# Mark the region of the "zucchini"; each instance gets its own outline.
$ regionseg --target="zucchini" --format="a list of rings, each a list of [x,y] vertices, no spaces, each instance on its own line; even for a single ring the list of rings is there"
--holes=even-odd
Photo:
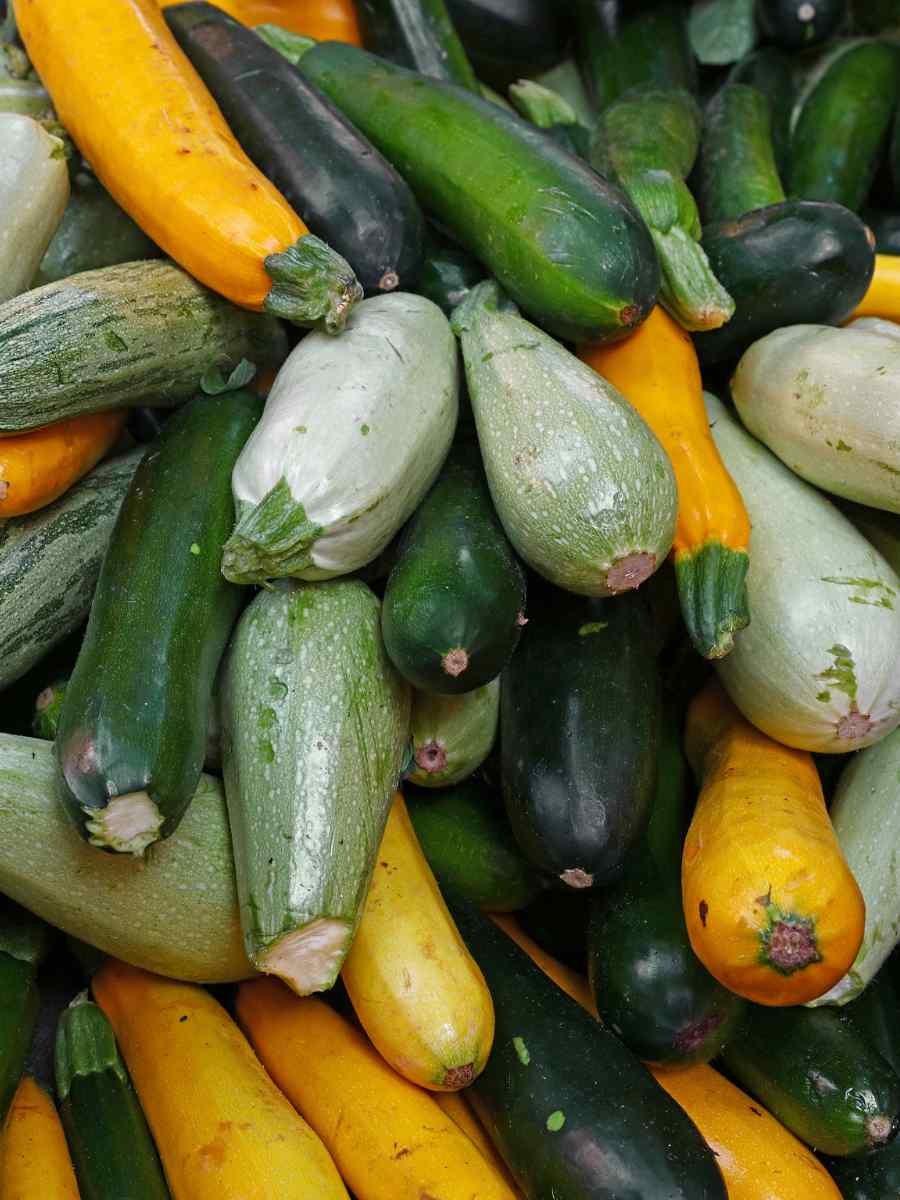
[[[638,587],[660,566],[672,545],[677,507],[677,491],[670,461],[649,427],[619,393],[599,375],[504,302],[494,282],[480,284],[454,314],[453,325],[461,341],[468,387],[492,499],[501,521],[516,551],[531,567],[560,588],[590,595],[611,595]]]
[[[68,684],[68,677],[54,681],[43,688],[36,698],[32,726],[32,731],[35,737],[53,741],[56,736],[66,688]]]
[[[592,893],[559,886],[545,891],[528,906],[517,914],[517,921],[522,929],[542,950],[569,966],[583,977],[587,976],[587,938],[592,905]]]
[[[733,1032],[744,1012],[744,1001],[716,981],[696,957],[690,945],[681,900],[681,854],[686,818],[687,766],[681,746],[681,722],[671,707],[665,717],[658,761],[655,795],[647,831],[630,857],[625,879],[595,899],[588,936],[589,979],[601,1018],[638,1058],[661,1066],[682,1067],[714,1059]]]
[[[33,286],[38,287],[55,282],[81,272],[160,256],[162,252],[119,205],[86,167],[76,172],[71,182],[71,192],[60,222],[41,260]]]
[[[420,786],[435,788],[456,784],[470,776],[488,756],[494,744],[498,724],[500,687],[498,679],[462,695],[446,696],[423,692],[413,692],[411,728],[414,769],[410,769],[408,776],[411,782]]]
[[[485,278],[485,269],[469,253],[442,235],[432,226],[426,226],[426,232],[423,265],[417,288],[418,292],[439,306],[446,315],[450,316],[454,308],[463,301],[473,287]]]
[[[399,170],[427,210],[485,265],[523,309],[554,335],[575,340],[593,340],[621,336],[647,316],[655,301],[660,274],[650,235],[622,193],[527,122],[471,94],[387,63],[352,46],[325,42],[303,55],[298,68],[327,94]],[[595,253],[598,244],[607,247],[603,256]]]
[[[743,1024],[724,1049],[722,1059],[729,1074],[762,1103],[798,1138],[822,1152],[840,1156],[858,1154],[889,1143],[900,1127],[900,1076],[834,1009],[774,1008],[751,1005]]]
[[[496,1025],[494,1048],[486,1067],[469,1091],[488,1133],[526,1196],[576,1200],[626,1196],[681,1200],[724,1200],[726,1191],[713,1155],[688,1117],[662,1090],[616,1036],[560,990],[509,937],[468,904],[454,898],[450,906],[458,928],[482,970],[495,999]]]
[[[542,892],[544,885],[539,875],[524,858],[515,841],[504,814],[496,808],[491,790],[482,783],[471,780],[436,794],[407,792],[409,816],[423,852],[439,883],[483,909],[497,913],[521,910]]]
[[[531,618],[521,646],[502,677],[500,732],[503,792],[509,820],[522,850],[533,864],[577,889],[611,883],[622,875],[626,857],[646,826],[652,800],[659,730],[659,692],[655,658],[648,648],[649,632],[643,605],[637,597],[605,602],[559,597],[551,613]]]
[[[420,690],[448,694],[470,692],[497,677],[516,649],[525,619],[525,577],[494,511],[477,448],[459,448],[447,461],[436,483],[411,519],[385,589],[382,622],[386,650],[400,673]]]
[[[23,1072],[38,1014],[39,998],[35,974],[50,947],[51,931],[39,918],[0,895],[0,1126],[5,1118]]]
[[[769,40],[790,51],[806,49],[825,41],[836,33],[847,17],[848,9],[848,0],[756,0],[756,14],[762,34]]]
[[[27,115],[0,112],[0,256],[0,303],[9,300],[30,287],[33,277],[63,214],[69,194],[69,177],[62,141],[51,135],[35,120]]]
[[[301,995],[333,986],[356,929],[408,741],[410,693],[385,656],[380,634],[378,601],[364,583],[353,579],[315,585],[284,581],[258,594],[237,626],[225,663],[221,694],[223,767],[235,853],[235,864],[247,956],[259,971],[276,974]]]
[[[754,87],[743,83],[729,83],[720,89],[706,106],[700,163],[702,208],[705,223],[735,220],[754,210],[780,204],[786,199],[775,160],[771,128],[771,108],[766,96]]]
[[[366,49],[389,61],[418,72],[422,75],[457,85],[479,95],[479,85],[444,0],[358,0],[356,7]]]
[[[167,262],[148,261],[118,265],[82,273],[33,290],[0,305],[0,435],[21,432],[83,413],[116,407],[150,404],[167,407],[179,404],[195,393],[204,374],[216,368],[227,371],[245,358],[260,366],[278,366],[287,352],[286,332],[275,318],[242,310],[199,285],[186,273]]]
[[[246,594],[222,578],[219,567],[222,544],[234,519],[229,480],[236,457],[258,418],[262,401],[246,392],[234,391],[221,396],[198,396],[174,416],[138,468],[120,512],[101,571],[84,641],[66,692],[55,743],[63,805],[84,839],[104,849],[140,855],[155,840],[170,836],[179,823],[198,784],[206,750],[211,693],[215,672]]]
[[[431,486],[449,449],[458,415],[457,355],[447,318],[429,300],[406,293],[393,293],[363,301],[355,307],[339,340],[320,332],[302,339],[277,375],[260,422],[237,461],[232,482],[237,521],[223,552],[222,571],[229,580],[246,584],[286,576],[310,580],[331,578],[361,568],[382,552]]]
[[[567,58],[551,69],[544,71],[535,77],[536,83],[550,89],[572,108],[579,124],[587,130],[595,129],[597,116],[587,92],[578,66],[573,59]]]
[[[900,346],[896,339],[863,328],[837,329],[808,323],[779,330],[754,343],[741,358],[731,383],[734,403],[744,425],[798,475],[828,492],[872,507],[900,513],[900,417],[895,404],[900,379]]]
[[[580,123],[574,108],[560,95],[548,87],[532,80],[524,79],[510,85],[509,90],[510,99],[516,111],[550,135],[560,145],[579,157],[589,160],[592,138],[592,128]]]
[[[779,171],[783,176],[788,171],[790,160],[790,132],[794,98],[793,64],[791,57],[775,46],[763,46],[754,50],[736,63],[727,76],[726,85],[734,83],[747,84],[763,94],[769,102],[771,133],[776,164]]]
[[[554,0],[478,0],[446,0],[448,12],[478,75],[499,88],[504,89],[515,79],[553,67],[563,58],[568,30],[568,13]]]
[[[879,154],[895,107],[898,89],[897,52],[893,46],[878,41],[866,41],[851,46],[834,58],[798,105],[792,125],[790,191],[801,198],[837,202],[855,211],[859,210],[867,196]]]
[[[52,505],[32,514],[0,522],[0,690],[9,686],[80,625],[88,614],[101,564],[121,504],[144,451],[143,447],[98,465]]]
[[[877,253],[888,255],[900,255],[900,213],[890,212],[871,208],[863,210],[861,216],[874,237],[875,241],[875,249]]]
[[[186,3],[165,9],[168,26],[216,101],[238,141],[255,165],[271,180],[305,224],[349,262],[367,294],[411,288],[421,267],[424,218],[406,183],[364,137],[278,51],[221,9],[207,3]]]
[[[888,734],[900,722],[900,681],[894,668],[900,649],[900,614],[893,601],[900,592],[900,578],[827,499],[801,480],[742,428],[713,396],[706,396],[713,436],[726,467],[741,491],[752,523],[747,591],[752,621],[737,640],[731,655],[715,664],[721,681],[744,716],[766,734],[794,748],[833,753],[861,748]]]
[[[83,1200],[170,1200],[170,1194],[147,1122],[116,1045],[112,1028],[102,1010],[82,994],[63,1012],[58,1025],[55,1049],[55,1077],[60,1114]]]

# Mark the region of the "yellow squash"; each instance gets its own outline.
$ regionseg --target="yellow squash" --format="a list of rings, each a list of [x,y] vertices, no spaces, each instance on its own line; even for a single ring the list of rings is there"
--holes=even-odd
[[[876,254],[874,274],[867,291],[860,303],[848,319],[850,321],[860,317],[875,317],[900,322],[900,256],[881,254]]]
[[[52,1100],[31,1076],[25,1076],[20,1083],[9,1109],[0,1137],[0,1200],[79,1200],[79,1192],[63,1129]]]
[[[456,1090],[467,1085],[481,1072],[492,1047],[495,1017],[490,995],[480,970],[460,937],[418,843],[401,794],[397,793],[388,819],[369,889],[363,916],[341,974],[358,1017],[372,1042],[391,1066],[414,1083],[435,1090]]]
[[[110,1021],[156,1143],[175,1200],[347,1200],[347,1192],[324,1145],[269,1078],[236,1024],[204,988],[169,980],[110,959],[92,981],[94,996]]]
[[[347,1183],[361,1200],[515,1200],[515,1194],[450,1117],[443,1113],[431,1095],[394,1073],[358,1030],[321,1000],[293,995],[281,982],[268,978],[242,984],[237,1003],[238,1018],[274,1081],[322,1137]]]
[[[246,157],[202,82],[175,41],[155,0],[16,0],[17,25],[29,55],[50,94],[59,117],[107,190],[157,244],[196,278],[243,308],[266,309],[300,324],[321,324],[337,333],[362,291],[346,262],[313,236],[277,189]]]
[[[62,495],[90,470],[112,446],[124,426],[126,413],[122,410],[113,410],[74,417],[34,431],[0,439],[0,519],[30,513],[46,506]]]
[[[505,1181],[518,1200],[520,1195],[508,1170],[462,1092],[434,1092],[433,1098],[442,1110],[470,1140],[485,1159]]]
[[[722,461],[709,430],[699,366],[691,337],[659,305],[630,337],[610,345],[582,346],[578,352],[580,358],[615,386],[641,415],[658,438],[672,462],[678,489],[678,515],[673,549],[680,600],[685,622],[697,651],[708,658],[721,658],[732,649],[734,634],[747,625],[749,618],[745,584],[750,524],[740,493]]]
[[[686,722],[686,753],[702,788],[682,852],[682,892],[686,923],[693,950],[714,977],[737,994],[764,1005],[800,1005],[821,995],[842,977],[853,962],[863,936],[865,908],[861,892],[844,859],[828,815],[816,767],[810,753],[786,748],[758,731],[741,717],[717,682],[709,684],[692,702]]]
[[[247,26],[256,26],[262,24],[275,24],[292,32],[313,38],[318,41],[333,40],[361,46],[362,40],[356,12],[352,0],[217,0],[217,6]],[[185,0],[159,0],[162,9]]]

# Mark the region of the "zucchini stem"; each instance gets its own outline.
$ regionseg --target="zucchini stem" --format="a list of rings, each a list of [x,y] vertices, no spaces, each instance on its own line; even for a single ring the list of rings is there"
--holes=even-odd
[[[330,918],[320,918],[282,937],[261,955],[257,955],[254,963],[260,971],[277,976],[301,996],[327,990],[334,984],[345,957],[353,931],[346,922]]]
[[[163,818],[157,806],[146,791],[141,790],[113,797],[105,807],[101,809],[84,806],[90,843],[101,848],[141,856],[146,848],[158,839]]]
[[[332,335],[342,332],[352,308],[363,297],[363,290],[350,266],[345,259],[319,238],[308,234],[303,236],[290,248],[265,258],[265,268],[273,282],[264,304],[266,312],[301,326],[319,328]]]

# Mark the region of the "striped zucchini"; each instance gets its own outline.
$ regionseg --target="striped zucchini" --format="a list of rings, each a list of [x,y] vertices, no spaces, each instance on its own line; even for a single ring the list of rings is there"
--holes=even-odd
[[[245,358],[260,366],[278,366],[288,352],[285,331],[274,317],[241,310],[203,287],[173,264],[162,261],[140,261],[84,272],[31,291],[0,305],[0,435],[18,433],[82,413],[123,406],[174,406],[195,393],[204,374],[214,368],[226,370]]]
[[[0,522],[0,690],[6,688],[81,624],[88,614],[102,560],[121,503],[144,451],[143,447],[101,464],[52,505],[32,514]]]
[[[222,751],[245,943],[249,958],[260,971],[278,975],[301,995],[332,987],[354,935],[409,739],[410,691],[387,657],[381,640],[379,601],[363,582],[353,580],[306,584],[285,580],[260,593],[241,618],[224,666],[221,693]]]
[[[39,918],[0,896],[0,1126],[4,1118],[20,1080],[38,1013],[39,998],[35,980],[36,972],[50,945],[50,930]]]
[[[26,115],[0,112],[0,302],[10,299],[29,287],[65,209],[69,194],[69,178],[62,141],[48,133],[37,121]]]

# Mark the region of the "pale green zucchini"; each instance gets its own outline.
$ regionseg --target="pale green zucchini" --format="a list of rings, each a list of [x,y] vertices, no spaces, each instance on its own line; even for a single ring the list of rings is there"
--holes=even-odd
[[[900,340],[900,324],[892,320],[875,317],[860,317],[848,322],[844,328],[863,330]]]
[[[55,503],[33,514],[0,521],[0,691],[15,681],[87,618],[102,560],[120,507],[137,466],[144,453],[144,447],[100,464]]]
[[[65,209],[69,194],[69,177],[62,140],[52,136],[32,117],[16,113],[0,112],[0,302],[8,300],[29,287]]]
[[[309,580],[327,579],[359,569],[381,553],[430,488],[448,452],[458,416],[458,374],[456,349],[447,318],[429,299],[405,293],[392,293],[366,300],[355,307],[339,340],[317,332],[303,338],[277,375],[262,418],[241,453],[232,475],[237,524],[223,551],[223,574],[236,583],[250,583],[288,576]]]
[[[559,587],[585,595],[608,596],[637,587],[661,565],[672,546],[678,494],[670,461],[651,430],[617,390],[542,330],[521,317],[490,280],[476,286],[453,314],[453,327],[461,340],[467,383],[491,495],[507,535],[517,552],[532,568]]]
[[[36,739],[0,733],[0,891],[63,931],[133,965],[178,979],[212,983],[243,979],[255,974],[243,950],[228,821],[221,784],[205,775],[183,821],[171,837],[155,846],[139,863],[129,856],[100,853],[81,839],[58,803],[52,744]]]
[[[224,665],[220,696],[223,761],[245,945],[249,959],[258,970],[277,975],[301,995],[332,987],[353,938],[408,744],[411,691],[387,658],[381,638],[379,601],[361,580],[315,583],[282,581],[259,594],[241,617]]]
[[[417,691],[413,693],[411,728],[414,765],[407,777],[412,783],[425,787],[446,787],[462,781],[474,772],[488,756],[495,741],[499,716],[500,683],[499,678],[469,692],[456,695],[446,695]]]
[[[753,344],[741,358],[732,380],[732,396],[744,425],[798,475],[830,493],[877,508],[900,513],[900,406],[897,401],[900,384],[900,340],[866,328],[836,328],[820,325],[796,325],[774,331]]]
[[[769,736],[793,748],[830,753],[851,751],[878,741],[900,723],[900,580],[888,563],[826,498],[792,472],[741,427],[716,398],[706,395],[712,433],[725,465],[741,491],[752,525],[747,591],[752,620],[739,637],[730,656],[715,663],[719,677],[744,716]]]
[[[195,394],[204,374],[218,367],[226,374],[244,358],[259,366],[279,366],[287,351],[286,333],[274,317],[244,311],[204,288],[177,267],[164,261],[142,261],[87,271],[25,293],[0,306],[0,435],[17,433],[84,413],[122,406],[175,406]]]

